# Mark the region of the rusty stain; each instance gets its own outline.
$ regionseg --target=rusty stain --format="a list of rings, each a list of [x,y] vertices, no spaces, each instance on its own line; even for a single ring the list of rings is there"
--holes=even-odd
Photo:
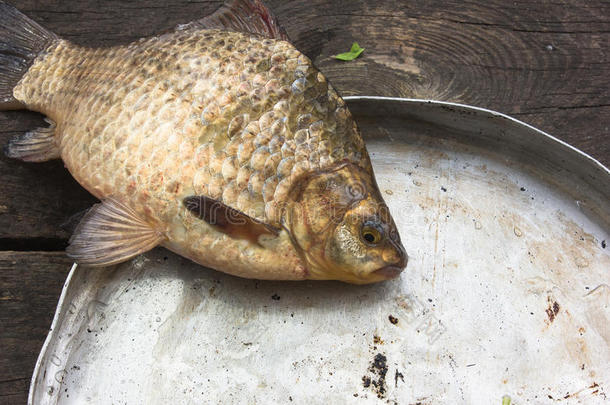
[[[589,386],[587,387],[571,393],[568,392],[563,398],[564,399],[574,398],[579,396],[582,393],[587,390],[594,390],[589,393],[589,394],[594,395],[599,393],[599,394],[605,398],[605,394],[604,392],[599,390],[599,385],[595,382],[594,382]]]
[[[557,301],[553,301],[553,303],[551,303],[551,299],[552,298],[548,297],[549,306],[548,307],[545,311],[548,317],[550,322],[552,323],[559,312],[560,308],[559,303],[558,305]]]
[[[543,239],[533,240],[531,234],[535,239],[537,232],[530,232],[530,238],[527,242],[527,250],[535,254],[528,257],[532,264],[541,269],[550,269],[549,274],[551,282],[562,289],[574,288],[568,281],[573,280],[575,267],[581,269],[590,267],[591,262],[597,267],[610,266],[610,257],[604,254],[604,250],[600,250],[594,237],[573,221],[560,214],[555,214],[558,219],[561,233],[564,237],[553,239],[557,246],[553,249],[548,249],[548,241]]]
[[[373,341],[375,344],[379,344],[381,345],[385,343],[379,336],[375,335],[374,334]]]
[[[577,256],[575,260],[576,266],[580,268],[584,268],[588,267],[589,263],[585,258],[581,256]]]

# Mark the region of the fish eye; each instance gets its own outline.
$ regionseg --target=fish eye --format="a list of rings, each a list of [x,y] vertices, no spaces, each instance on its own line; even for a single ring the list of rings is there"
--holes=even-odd
[[[364,242],[368,244],[373,246],[377,244],[381,241],[382,237],[382,232],[378,227],[373,224],[365,223],[361,229],[361,236]]]

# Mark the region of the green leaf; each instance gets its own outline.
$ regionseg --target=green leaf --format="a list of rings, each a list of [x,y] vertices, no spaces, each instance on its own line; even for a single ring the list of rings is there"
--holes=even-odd
[[[358,43],[354,42],[349,52],[342,53],[334,56],[337,59],[345,61],[350,61],[355,59],[366,49],[359,47]]]
[[[511,399],[508,395],[504,395],[506,396],[503,396],[502,401],[502,405],[510,405],[511,403]]]

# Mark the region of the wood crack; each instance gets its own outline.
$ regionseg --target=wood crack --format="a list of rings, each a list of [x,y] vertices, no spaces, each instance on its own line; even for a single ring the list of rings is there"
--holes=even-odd
[[[50,252],[60,252],[64,251],[68,244],[67,239],[53,238],[0,238],[0,251],[33,251],[31,250]]]

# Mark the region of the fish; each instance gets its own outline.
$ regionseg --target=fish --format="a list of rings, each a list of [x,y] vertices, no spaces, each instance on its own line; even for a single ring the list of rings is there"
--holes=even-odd
[[[79,46],[57,36],[6,3],[0,3],[0,110],[28,109],[43,114],[50,126],[31,130],[10,141],[5,148],[6,156],[33,163],[59,158],[78,183],[100,200],[82,217],[65,252],[80,265],[111,266],[161,246],[206,267],[244,278],[279,280],[336,280],[359,285],[397,278],[407,265],[408,257],[389,209],[381,196],[361,133],[343,99],[307,56],[296,49],[274,15],[260,0],[231,0],[210,15],[154,37],[141,39],[126,45],[97,48]]]

